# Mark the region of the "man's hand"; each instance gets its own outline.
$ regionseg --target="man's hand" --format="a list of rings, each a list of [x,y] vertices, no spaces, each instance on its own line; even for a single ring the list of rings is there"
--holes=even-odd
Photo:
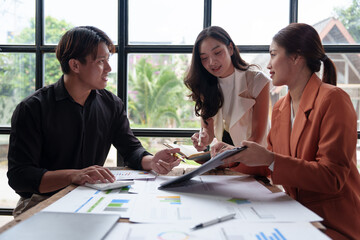
[[[70,176],[71,180],[71,183],[82,185],[86,183],[86,182],[90,183],[94,183],[98,181],[105,183],[106,182],[113,182],[117,179],[115,177],[108,168],[103,167],[96,165],[95,165],[83,169],[74,171]]]
[[[99,166],[95,165],[82,169],[68,169],[51,171],[47,171],[43,176],[40,183],[39,188],[39,192],[43,193],[55,191],[65,187],[71,184],[83,185],[87,182],[91,183],[95,183],[97,181],[106,182],[108,181],[113,183],[116,179],[109,169]]]
[[[172,149],[165,149],[158,152],[153,156],[150,162],[150,166],[151,170],[153,170],[157,173],[161,174],[165,174],[169,173],[172,169],[174,167],[179,165],[181,160],[175,156],[175,153],[181,152],[179,148],[174,148]]]

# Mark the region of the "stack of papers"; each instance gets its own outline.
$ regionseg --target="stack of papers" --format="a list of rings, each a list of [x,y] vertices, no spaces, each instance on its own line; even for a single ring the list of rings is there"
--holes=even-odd
[[[34,216],[0,235],[0,239],[17,234],[16,239],[26,238],[19,233],[25,232],[29,233],[37,239],[42,239],[39,228],[48,234],[50,228],[53,234],[47,236],[59,236],[63,239],[71,239],[70,237],[56,234],[58,228],[51,227],[57,225],[67,233],[72,232],[77,239],[91,239],[90,233],[98,239],[102,239],[100,235],[106,236],[107,240],[120,239],[228,239],[330,239],[309,222],[322,222],[322,218],[291,198],[283,192],[273,193],[250,176],[224,175],[203,175],[194,177],[182,186],[161,190],[158,186],[177,177],[161,176],[139,180],[133,180],[134,184],[111,190],[102,191],[82,186],[78,187]],[[235,218],[196,230],[190,230],[193,226],[230,213],[235,213]],[[114,223],[119,217],[126,218],[139,224]],[[129,175],[138,176],[139,172],[128,172],[123,174],[119,171],[119,175]],[[43,223],[43,219],[47,219],[48,223]],[[60,216],[59,220],[53,217]],[[84,229],[80,233],[78,229]]]

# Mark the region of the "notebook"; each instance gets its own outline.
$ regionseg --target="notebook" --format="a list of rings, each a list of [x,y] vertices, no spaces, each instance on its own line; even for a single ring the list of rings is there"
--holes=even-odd
[[[192,145],[186,145],[170,143],[164,143],[165,146],[169,148],[180,148],[180,154],[185,158],[189,160],[199,161],[200,162],[204,162],[208,161],[211,157],[210,152],[208,151],[202,152],[198,152],[196,148]]]

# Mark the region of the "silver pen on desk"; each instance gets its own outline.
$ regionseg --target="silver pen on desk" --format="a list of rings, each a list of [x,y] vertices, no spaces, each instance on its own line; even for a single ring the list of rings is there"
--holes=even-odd
[[[209,221],[198,224],[191,228],[193,230],[201,229],[202,228],[218,223],[223,222],[227,220],[229,220],[235,217],[236,213],[233,213],[220,217],[217,218]]]

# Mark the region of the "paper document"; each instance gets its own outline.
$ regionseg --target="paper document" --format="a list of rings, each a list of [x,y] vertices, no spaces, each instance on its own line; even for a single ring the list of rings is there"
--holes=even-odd
[[[129,187],[125,187],[106,191],[101,191],[81,186],[80,186],[75,189],[57,201],[50,205],[41,211],[48,212],[57,212],[80,213],[105,214],[116,214],[124,218],[129,218],[134,205],[137,198],[137,194],[128,194]]]
[[[217,224],[210,227],[194,231],[190,231],[190,225],[185,223],[181,224],[137,224],[117,223],[116,225],[105,239],[108,240],[116,240],[120,239],[127,240],[135,240],[139,239],[146,240],[161,239],[165,240],[170,239],[205,240],[252,240],[256,239],[263,240],[277,239],[286,240],[302,240],[306,239],[329,240],[329,238],[309,223],[246,223],[235,220],[232,220],[227,222]]]
[[[198,221],[205,220],[235,212],[236,214],[235,218],[247,222],[302,221],[322,221],[322,218],[287,195],[283,192],[273,193],[267,189],[261,184],[251,177],[237,176],[199,176],[187,182],[187,186],[178,188],[166,189],[155,191],[148,191],[140,194],[129,219],[134,222],[147,223],[181,223],[186,221],[195,223]],[[160,180],[166,181],[166,177],[159,177],[154,181],[159,184]]]

